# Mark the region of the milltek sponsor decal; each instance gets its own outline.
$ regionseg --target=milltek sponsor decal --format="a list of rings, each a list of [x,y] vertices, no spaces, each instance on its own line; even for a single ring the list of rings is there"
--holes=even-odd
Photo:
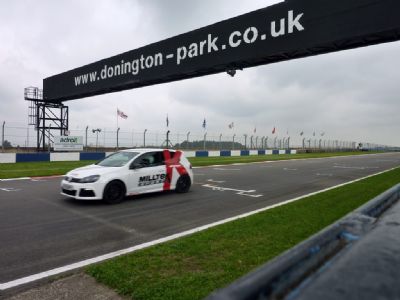
[[[139,179],[138,187],[139,186],[146,186],[155,184],[159,184],[164,183],[166,178],[166,174],[156,174],[158,175],[153,175],[141,176]]]

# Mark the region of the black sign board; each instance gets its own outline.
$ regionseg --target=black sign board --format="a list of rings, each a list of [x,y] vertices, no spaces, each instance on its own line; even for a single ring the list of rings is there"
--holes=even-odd
[[[205,27],[84,66],[43,80],[44,101],[58,102],[151,85],[227,71],[249,67],[303,57],[397,40],[400,36],[400,0],[288,0],[287,1]]]

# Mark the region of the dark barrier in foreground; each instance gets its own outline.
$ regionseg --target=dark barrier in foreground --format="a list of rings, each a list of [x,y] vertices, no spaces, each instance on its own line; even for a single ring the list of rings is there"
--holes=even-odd
[[[349,254],[349,249],[353,249],[355,241],[370,233],[373,226],[384,211],[393,206],[400,198],[400,183],[394,187],[375,198],[349,215],[317,234],[256,270],[238,280],[226,288],[215,292],[209,296],[206,300],[220,300],[275,299],[296,298],[300,289],[304,288],[305,282],[309,283],[314,274],[322,272],[322,268],[336,263],[331,259],[345,253]],[[399,288],[391,285],[386,291],[381,291],[387,296],[379,299],[390,299]],[[400,273],[393,274],[392,270],[387,270],[385,276],[392,278]],[[374,256],[373,263],[377,269],[380,261]],[[397,243],[394,247],[398,249],[397,239],[388,240],[389,243]],[[376,299],[378,295],[370,292],[370,299]],[[325,282],[325,296],[330,294]],[[352,261],[357,260],[358,256],[353,254]],[[361,291],[352,291],[353,296]],[[335,278],[345,275],[334,274]],[[353,269],[351,274],[345,274],[354,277]],[[362,273],[369,270],[356,270]],[[373,282],[373,278],[364,277]],[[394,216],[389,216],[392,223]],[[343,297],[348,296],[341,291]],[[386,225],[391,222],[382,222]],[[394,257],[393,264],[397,262]],[[315,292],[320,297],[324,296]],[[381,244],[377,247],[385,246]]]

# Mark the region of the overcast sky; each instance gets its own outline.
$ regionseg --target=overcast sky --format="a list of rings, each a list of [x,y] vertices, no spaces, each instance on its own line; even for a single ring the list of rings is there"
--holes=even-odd
[[[225,73],[66,102],[70,110],[70,130],[81,130],[86,127],[116,129],[116,107],[128,115],[128,120],[118,120],[122,131],[144,132],[142,130],[165,132],[167,113],[169,117],[171,132],[185,134],[190,131],[194,134],[203,134],[202,123],[206,117],[208,135],[252,134],[256,126],[258,135],[271,135],[272,128],[276,125],[278,136],[286,136],[287,131],[294,141],[302,130],[308,136],[325,132],[325,138],[369,142],[389,145],[400,146],[400,104],[399,97],[400,43],[391,43],[241,70],[233,79]],[[80,66],[232,17],[279,2],[268,0],[243,1],[239,0],[87,0],[83,1],[73,0],[63,1],[19,0],[0,2],[0,122],[6,121],[7,126],[26,126],[28,109],[23,97],[23,88],[29,86],[42,86],[42,79]],[[233,131],[227,127],[232,121],[235,125]]]

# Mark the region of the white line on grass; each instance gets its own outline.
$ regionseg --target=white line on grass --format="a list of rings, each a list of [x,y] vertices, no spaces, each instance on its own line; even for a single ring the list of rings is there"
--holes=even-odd
[[[87,266],[96,263],[100,262],[126,254],[130,253],[169,241],[186,236],[223,224],[240,219],[281,206],[324,192],[340,187],[366,179],[378,175],[391,171],[397,168],[397,167],[383,171],[331,187],[314,192],[266,207],[236,216],[219,221],[192,229],[179,233],[131,247],[106,254],[57,268],[28,276],[0,284],[0,290],[5,290],[52,276]]]

